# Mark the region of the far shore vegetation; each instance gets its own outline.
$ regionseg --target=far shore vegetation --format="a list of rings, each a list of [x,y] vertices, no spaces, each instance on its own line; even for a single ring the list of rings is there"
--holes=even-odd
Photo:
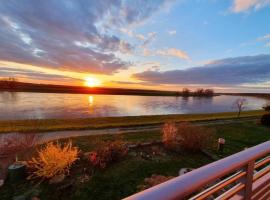
[[[79,86],[56,85],[46,84],[41,84],[27,83],[21,82],[15,78],[11,77],[9,78],[5,78],[0,80],[0,91],[15,92],[26,92],[49,93],[59,93],[82,94],[96,94],[119,95],[127,95],[150,96],[171,96],[194,97],[210,97],[222,95],[247,96],[270,99],[270,93],[232,93],[228,92],[218,93],[211,89],[198,88],[193,91],[188,88],[184,88],[178,91],[151,90],[141,89],[133,89],[115,88],[97,87],[89,88],[91,87]]]
[[[21,120],[0,121],[0,133],[15,132],[29,132],[33,133],[53,131],[72,130],[102,129],[103,128],[114,128],[123,127],[138,126],[149,125],[162,124],[169,121],[173,121],[178,122],[187,121],[191,122],[196,121],[202,121],[222,119],[234,119],[238,117],[238,112],[224,112],[222,113],[194,114],[186,114],[164,115],[140,116],[113,117],[86,118],[84,119],[43,119]],[[263,110],[254,110],[252,111],[242,111],[240,118],[251,117],[257,117],[261,116],[267,112]]]
[[[169,91],[157,90],[135,89],[113,88],[100,87],[96,87],[74,86],[61,85],[41,84],[28,83],[20,82],[14,78],[8,78],[0,80],[0,91],[19,92],[28,92],[51,93],[60,93],[83,94],[97,94],[120,95],[130,95],[153,96],[182,96],[186,97],[190,96],[207,97],[211,97],[215,95],[214,90],[210,89],[199,88],[199,89],[192,91],[186,87],[180,91]]]

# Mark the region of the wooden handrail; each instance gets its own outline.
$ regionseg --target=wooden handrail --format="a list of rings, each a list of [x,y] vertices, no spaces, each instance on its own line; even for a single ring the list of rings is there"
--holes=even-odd
[[[166,182],[153,187],[129,197],[124,200],[148,200],[152,199],[159,200],[169,200],[182,199],[187,197],[197,192],[207,185],[218,179],[222,178],[236,172],[237,171],[242,170],[247,174],[240,179],[236,185],[229,189],[228,194],[231,196],[237,194],[247,199],[251,199],[253,182],[257,180],[253,177],[259,176],[256,178],[258,179],[264,176],[269,170],[264,168],[260,174],[253,176],[254,169],[263,166],[269,162],[268,158],[261,161],[265,164],[259,164],[260,162],[255,163],[255,161],[262,158],[266,156],[270,153],[270,140],[261,144],[245,150],[197,169],[194,170],[188,173],[170,180]],[[221,189],[220,184],[216,184],[216,187],[213,188],[214,193],[218,190],[215,188]],[[224,187],[233,182],[229,181],[228,180],[228,184],[223,184]]]

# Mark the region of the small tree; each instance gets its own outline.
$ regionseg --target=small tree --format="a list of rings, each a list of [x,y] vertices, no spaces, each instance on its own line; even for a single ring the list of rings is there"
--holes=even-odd
[[[197,96],[203,96],[204,94],[204,89],[202,88],[200,88],[196,90],[195,93]]]
[[[245,98],[240,98],[236,99],[237,100],[233,103],[233,107],[237,108],[238,112],[237,117],[239,118],[242,111],[245,109],[248,102],[247,101]]]
[[[187,88],[183,88],[182,93],[183,96],[189,96],[190,94],[190,90]]]
[[[213,96],[214,94],[214,90],[212,89],[205,89],[204,91],[204,95],[207,96]]]
[[[268,102],[268,104],[267,102],[265,106],[263,106],[263,108],[265,111],[270,111],[270,102]]]

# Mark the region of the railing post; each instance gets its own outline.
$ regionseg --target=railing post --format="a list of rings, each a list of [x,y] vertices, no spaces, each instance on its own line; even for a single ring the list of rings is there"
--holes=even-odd
[[[253,176],[254,172],[255,160],[253,160],[249,162],[246,167],[246,173],[247,173],[245,178],[244,180],[245,186],[243,194],[244,195],[244,199],[246,200],[250,200],[252,196],[252,192]]]

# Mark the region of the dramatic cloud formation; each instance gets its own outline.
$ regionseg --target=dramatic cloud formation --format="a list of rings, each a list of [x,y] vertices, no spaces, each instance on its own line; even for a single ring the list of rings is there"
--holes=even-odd
[[[159,71],[147,71],[140,73],[134,74],[133,77],[139,80],[152,83],[165,84],[204,84],[227,85],[237,85],[249,83],[261,83],[269,80],[270,74],[270,55],[260,55],[256,56],[251,56],[231,58],[213,61],[203,66],[199,67],[190,68],[185,70]]]
[[[242,12],[247,11],[251,9],[257,10],[264,7],[268,5],[270,5],[270,0],[234,0],[233,4],[232,11],[238,13],[238,12]]]
[[[124,54],[132,52],[134,47],[114,34],[112,30],[115,27],[139,23],[146,19],[163,5],[163,0],[152,1],[134,0],[108,0],[96,1],[48,0],[44,1],[28,0],[21,1],[15,0],[2,1],[0,5],[0,21],[1,25],[0,32],[0,60],[9,61],[40,66],[85,72],[109,74],[113,73],[120,69],[128,67],[128,63],[120,59],[117,54]]]

